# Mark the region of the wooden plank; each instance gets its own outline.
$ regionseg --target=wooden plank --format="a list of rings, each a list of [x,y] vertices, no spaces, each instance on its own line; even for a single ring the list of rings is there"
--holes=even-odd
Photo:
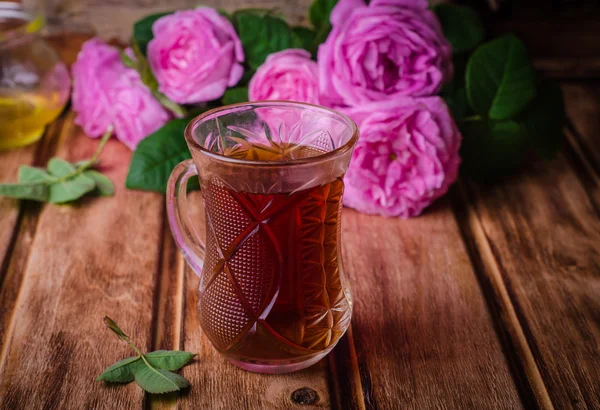
[[[354,297],[353,340],[361,382],[343,383],[353,391],[343,391],[341,408],[362,407],[354,398],[364,396],[364,407],[385,409],[470,408],[518,409],[523,408],[489,312],[448,202],[443,200],[420,217],[409,220],[389,219],[365,215],[345,209],[343,223],[343,240],[346,271],[350,277]],[[336,374],[353,373],[343,367]],[[344,362],[344,358],[336,356],[335,363]]]
[[[115,183],[117,190],[114,197],[86,199],[73,206],[47,205],[42,211],[28,259],[24,265],[24,279],[15,302],[15,311],[8,326],[0,358],[0,408],[30,409],[49,408],[140,409],[145,395],[135,384],[114,388],[93,380],[103,369],[115,361],[132,355],[132,350],[103,326],[102,318],[105,314],[114,318],[140,347],[148,349],[151,343],[152,310],[162,231],[163,200],[161,195],[125,190],[124,183],[131,154],[122,144],[114,140],[108,143],[102,156],[102,169]],[[90,157],[98,141],[89,139],[72,124],[73,115],[69,113],[63,133],[64,141],[58,149],[58,155],[70,160]]]
[[[566,104],[567,112],[572,121],[574,126],[572,131],[577,139],[570,144],[576,144],[581,151],[580,153],[586,161],[595,168],[595,172],[599,174],[600,166],[600,82],[572,82],[563,84],[562,88]]]
[[[486,271],[490,275],[499,275],[521,326],[550,399],[556,409],[600,409],[600,321],[598,315],[600,309],[600,218],[592,199],[564,156],[560,155],[555,161],[548,163],[536,162],[509,181],[485,188],[473,184],[468,186],[468,194],[481,227],[484,247],[489,247],[493,265],[497,265],[497,273]]]
[[[2,281],[4,260],[13,241],[18,219],[20,207],[20,201],[0,196],[0,284]],[[24,164],[33,164],[36,149],[35,145],[23,148],[9,151],[0,151],[0,183],[7,183],[16,182],[17,178],[19,165]]]
[[[7,325],[11,321],[16,299],[23,279],[23,273],[33,239],[35,234],[40,212],[44,204],[32,201],[18,201],[0,197],[0,239],[1,250],[0,269],[0,344],[5,345],[7,334]],[[37,166],[44,164],[54,152],[61,133],[63,122],[61,118],[49,127],[42,140],[35,145],[17,150],[9,151],[0,162],[0,166],[7,171],[5,175],[12,175],[10,181],[14,181],[17,176],[19,164],[29,164]],[[20,209],[20,218],[18,223],[16,217]],[[9,205],[4,209],[2,204]]]
[[[230,11],[243,8],[259,8],[274,9],[283,14],[291,25],[308,24],[308,9],[312,2],[311,0],[288,0],[284,3],[280,0],[204,0],[200,2],[193,0],[139,0],[117,1],[95,0],[62,0],[60,1],[45,2],[45,11],[50,30],[56,31],[84,32],[89,33],[94,32],[105,38],[115,37],[122,41],[128,41],[131,35],[134,22],[148,15],[160,12],[194,8],[201,4],[208,7],[215,7]],[[36,2],[39,0],[23,0],[30,3]]]
[[[198,278],[186,265],[184,302],[182,348],[187,351],[198,352],[197,363],[183,369],[182,374],[190,381],[192,386],[189,392],[179,403],[179,409],[193,409],[204,408],[217,410],[222,409],[330,409],[330,400],[328,383],[327,360],[325,359],[308,369],[296,373],[280,375],[267,375],[251,373],[238,368],[226,361],[212,346],[210,342],[200,329],[196,312],[197,298],[196,294],[199,284]],[[192,220],[197,221],[200,227],[204,222],[203,208],[200,203],[200,192],[190,194],[190,207],[193,213]],[[314,390],[318,397],[312,404],[300,404],[302,393],[312,394]]]

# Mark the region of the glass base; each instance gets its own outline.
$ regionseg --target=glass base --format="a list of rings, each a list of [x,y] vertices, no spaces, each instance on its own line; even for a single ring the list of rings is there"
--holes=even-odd
[[[313,365],[328,354],[333,349],[329,349],[315,355],[297,359],[300,361],[251,361],[239,360],[228,357],[226,359],[238,367],[251,372],[267,374],[278,374],[294,372],[307,368]]]
[[[1,135],[0,142],[0,151],[5,150],[17,148],[29,145],[34,143],[38,141],[43,136],[45,129],[44,125],[40,128],[32,131],[15,139],[14,136],[8,136],[11,138],[5,138],[4,134]]]

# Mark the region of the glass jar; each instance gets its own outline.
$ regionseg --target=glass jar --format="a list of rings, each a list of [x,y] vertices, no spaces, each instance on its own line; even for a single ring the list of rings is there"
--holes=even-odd
[[[68,70],[65,64],[61,62],[57,54],[41,36],[40,31],[43,25],[42,16],[35,17],[25,11],[19,3],[0,1],[0,150],[23,146],[39,140],[43,134],[45,127],[55,119],[63,109],[69,97],[70,81]]]

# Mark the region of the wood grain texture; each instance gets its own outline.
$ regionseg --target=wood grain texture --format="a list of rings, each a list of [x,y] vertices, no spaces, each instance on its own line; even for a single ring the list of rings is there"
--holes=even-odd
[[[105,313],[115,319],[141,348],[150,348],[153,299],[162,230],[162,195],[125,190],[124,183],[131,152],[116,141],[109,141],[101,158],[101,170],[115,182],[117,189],[114,197],[86,199],[73,206],[46,206],[42,211],[27,260],[24,264],[23,282],[14,303],[15,309],[7,328],[0,363],[0,408],[25,409],[66,409],[73,408],[116,409],[140,409],[144,399],[143,391],[134,384],[123,387],[107,387],[94,379],[107,366],[118,360],[132,355],[131,350],[103,326],[102,317]],[[70,160],[90,157],[98,141],[89,139],[72,124],[73,117],[70,113],[65,124],[58,155]]]
[[[3,270],[2,264],[13,241],[18,219],[20,207],[20,201],[10,198],[0,197],[0,225],[3,229],[0,229],[0,283],[2,282]],[[19,164],[33,164],[35,157],[35,147],[30,146],[21,149],[9,151],[0,151],[0,183],[13,183],[17,181],[18,171]]]
[[[447,201],[442,201],[420,217],[410,220],[391,219],[369,216],[345,209],[343,219],[343,242],[346,271],[350,278],[354,297],[353,336],[363,392],[346,392],[341,395],[363,395],[366,408],[389,409],[461,408],[488,409],[521,409],[520,400],[478,283]]]
[[[550,398],[556,409],[600,409],[600,298],[600,220],[597,210],[581,182],[562,154],[555,161],[547,163],[536,162],[513,179],[487,189],[474,185],[469,186],[468,193],[501,276]]]
[[[38,0],[24,0],[26,4],[33,5],[37,4],[44,10],[50,31],[54,32],[61,31],[96,33],[105,38],[117,38],[122,41],[128,41],[131,36],[133,23],[147,15],[155,13],[173,10],[194,8],[203,5],[210,7],[215,7],[230,11],[242,8],[265,8],[276,9],[284,15],[289,23],[295,25],[308,24],[308,8],[313,0],[289,0],[285,2],[278,0],[245,0],[241,1],[231,0],[126,0],[49,0],[42,2]]]

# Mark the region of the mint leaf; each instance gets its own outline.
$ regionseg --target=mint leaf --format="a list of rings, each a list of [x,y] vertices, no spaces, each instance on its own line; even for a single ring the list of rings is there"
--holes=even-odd
[[[114,195],[115,189],[113,182],[107,177],[101,173],[97,171],[93,170],[87,170],[82,174],[90,178],[95,181],[95,188],[101,196],[110,196]]]
[[[56,177],[64,177],[68,176],[76,171],[76,167],[72,164],[68,162],[57,157],[52,157],[48,163],[48,171]]]
[[[178,370],[190,362],[196,355],[196,354],[183,351],[175,351],[159,350],[144,355],[147,361],[154,367],[160,369],[173,371]]]
[[[460,153],[462,160],[462,170],[472,179],[480,181],[494,181],[511,173],[521,165],[527,152],[527,137],[524,128],[514,121],[510,120],[499,121],[480,119],[460,123],[463,140]]]
[[[230,88],[226,90],[222,98],[223,105],[236,104],[234,103],[248,102],[248,87],[236,87],[234,88]]]
[[[283,19],[274,16],[267,12],[247,9],[249,10],[239,10],[233,14],[234,25],[242,43],[245,55],[246,62],[251,69],[255,70],[263,63],[268,55],[275,52],[295,47],[298,42],[297,37],[289,26]]]
[[[40,201],[44,202],[47,201],[48,195],[48,189],[47,185],[37,183],[31,184],[28,183],[24,184],[0,184],[0,196],[4,196],[17,199],[26,199]]]
[[[179,119],[170,121],[158,130],[141,141],[138,145],[133,155],[126,181],[126,187],[130,189],[138,189],[162,192],[166,192],[167,181],[173,168],[180,162],[191,157],[183,133],[190,119]]]
[[[484,38],[484,28],[481,20],[475,11],[469,7],[455,5],[444,3],[442,4],[437,4],[433,9],[442,27],[445,36],[452,45],[454,53],[458,53],[468,51],[474,48],[482,42]]]
[[[309,10],[309,19],[312,25],[318,30],[329,27],[330,30],[330,15],[332,10],[335,6],[337,4],[337,0],[314,0]]]
[[[46,183],[57,180],[52,176],[42,169],[25,165],[22,165],[19,167],[18,178],[19,183]]]
[[[467,95],[470,105],[476,113],[497,120],[510,118],[524,110],[534,97],[536,92],[535,81],[535,74],[525,46],[516,36],[509,34],[495,39],[477,48],[469,59],[466,71],[466,85]]]
[[[178,391],[189,386],[188,380],[178,374],[162,369],[157,369],[144,362],[134,368],[135,382],[147,392],[157,394]]]
[[[132,381],[135,379],[133,370],[135,366],[137,366],[141,358],[140,356],[136,356],[121,360],[108,367],[100,376],[98,376],[96,380],[99,381],[103,380],[108,382],[127,383]]]
[[[138,44],[141,51],[145,56],[147,51],[147,46],[150,41],[153,37],[152,27],[155,21],[164,16],[173,13],[171,12],[163,12],[161,13],[153,14],[145,17],[135,23],[133,27],[133,37],[134,41]]]
[[[51,203],[66,203],[78,199],[95,188],[96,184],[94,180],[82,174],[80,174],[73,177],[70,177],[66,180],[53,183],[49,187],[49,192],[48,201]]]

